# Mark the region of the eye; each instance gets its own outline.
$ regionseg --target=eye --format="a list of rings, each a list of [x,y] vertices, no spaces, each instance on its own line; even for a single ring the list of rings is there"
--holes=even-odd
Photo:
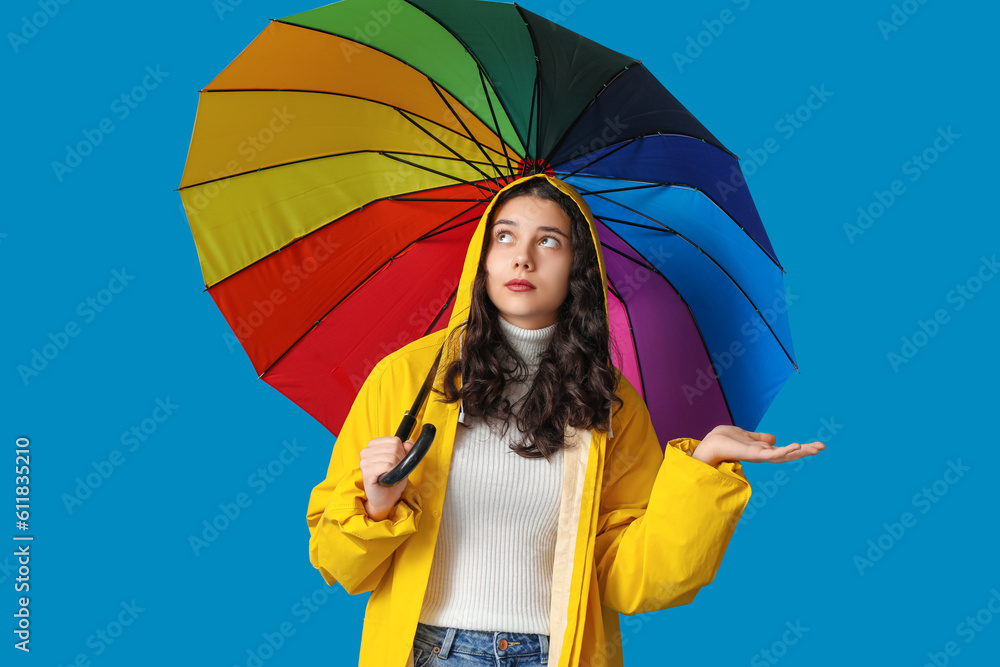
[[[546,239],[554,241],[554,245],[548,246],[555,248],[560,246],[559,242],[556,238],[551,236],[543,237],[543,241],[544,240]]]
[[[501,239],[500,238],[505,235],[509,235],[508,232],[504,231],[500,231],[496,233],[495,237],[498,241],[503,242],[499,240]]]

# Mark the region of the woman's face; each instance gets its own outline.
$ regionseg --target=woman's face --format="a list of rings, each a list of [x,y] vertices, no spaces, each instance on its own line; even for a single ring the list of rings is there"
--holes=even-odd
[[[558,311],[567,296],[573,256],[571,240],[571,220],[565,211],[555,202],[524,194],[509,200],[496,211],[485,263],[487,275],[486,287],[488,296],[507,322],[524,329],[541,329],[556,322]],[[507,284],[518,279],[532,284],[526,289]]]

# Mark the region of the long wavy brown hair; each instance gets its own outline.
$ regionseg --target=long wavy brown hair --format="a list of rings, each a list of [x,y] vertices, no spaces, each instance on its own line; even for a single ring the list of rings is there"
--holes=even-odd
[[[466,416],[494,425],[502,425],[504,436],[512,420],[523,434],[522,441],[509,447],[524,458],[550,458],[559,450],[570,446],[564,437],[565,425],[608,432],[612,404],[624,405],[617,393],[620,374],[612,365],[609,328],[604,309],[604,284],[588,221],[573,200],[541,176],[513,186],[498,195],[488,217],[466,324],[454,328],[451,337],[465,332],[461,358],[451,362],[444,371],[444,391],[433,389],[446,404],[462,400]],[[503,204],[518,196],[531,196],[556,202],[570,216],[573,256],[567,297],[560,308],[553,337],[540,358],[535,377],[517,412],[503,393],[507,382],[525,380],[529,369],[507,339],[499,325],[499,311],[487,295],[485,262],[496,214]]]

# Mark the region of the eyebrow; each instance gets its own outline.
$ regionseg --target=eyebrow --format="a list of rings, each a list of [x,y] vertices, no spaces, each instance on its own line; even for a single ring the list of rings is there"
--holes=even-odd
[[[572,240],[563,231],[555,227],[547,226],[541,226],[536,229],[543,232],[552,232],[561,235],[569,241]],[[502,219],[495,221],[495,225],[506,224],[515,227],[519,226],[517,222],[509,219]]]

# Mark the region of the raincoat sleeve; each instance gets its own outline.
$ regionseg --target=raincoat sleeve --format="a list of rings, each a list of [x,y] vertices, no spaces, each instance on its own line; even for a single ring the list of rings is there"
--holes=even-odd
[[[379,389],[389,379],[385,364],[380,362],[365,381],[336,440],[326,478],[312,490],[308,504],[307,521],[310,533],[309,551],[310,561],[330,586],[339,581],[350,595],[373,591],[391,564],[395,550],[417,530],[420,514],[419,494],[414,484],[408,483],[400,499],[386,518],[380,521],[372,520],[365,511],[363,502],[366,498],[360,466],[360,453],[372,438],[394,435],[396,429],[389,424],[389,410],[383,403],[384,393]]]
[[[671,439],[662,452],[645,403],[630,384],[625,391],[631,395],[615,419],[604,470],[595,547],[595,559],[602,604],[627,616],[691,603],[701,588],[713,581],[735,528],[750,498],[751,489],[739,462],[721,462],[713,467],[690,456],[701,441],[689,438]]]

